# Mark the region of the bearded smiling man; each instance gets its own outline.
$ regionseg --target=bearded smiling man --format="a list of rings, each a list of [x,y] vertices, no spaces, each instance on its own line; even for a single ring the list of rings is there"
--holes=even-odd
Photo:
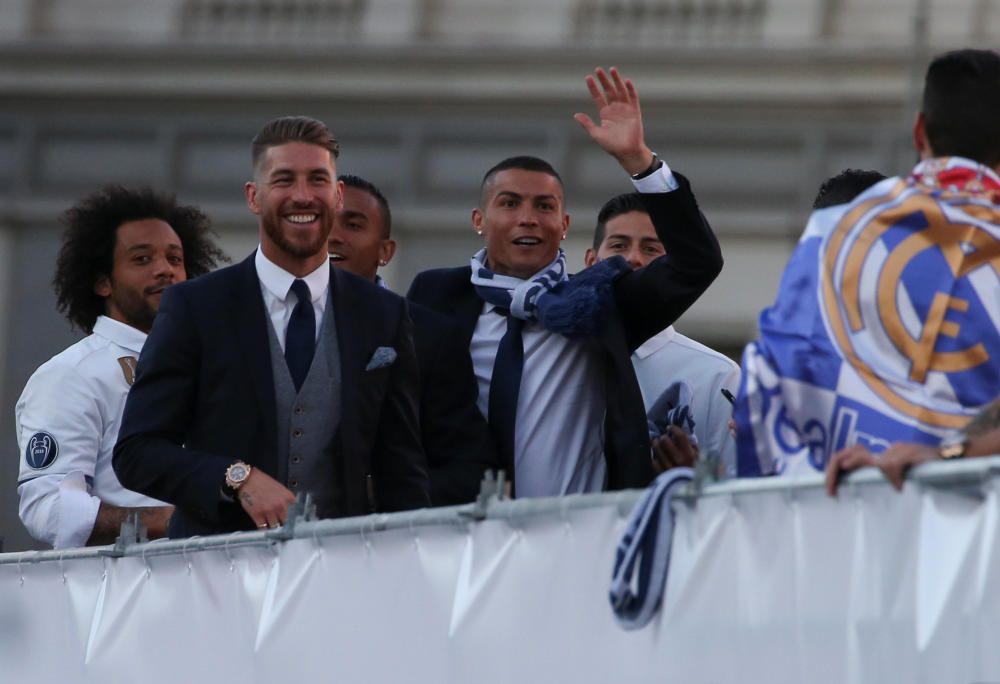
[[[126,486],[176,505],[169,532],[172,537],[283,525],[296,493],[311,492],[320,518],[425,507],[430,502],[426,462],[420,444],[417,419],[417,368],[405,301],[397,296],[347,272],[331,269],[326,244],[336,210],[341,209],[343,188],[336,178],[337,141],[322,122],[306,117],[282,117],[265,124],[252,143],[253,179],[245,184],[247,206],[258,218],[260,248],[243,262],[167,292],[137,371],[114,458],[115,470]]]

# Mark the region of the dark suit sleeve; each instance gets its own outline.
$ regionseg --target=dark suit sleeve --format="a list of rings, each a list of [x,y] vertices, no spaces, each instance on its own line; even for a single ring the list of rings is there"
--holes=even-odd
[[[435,279],[432,274],[425,272],[421,272],[415,276],[406,295],[406,299],[432,310],[445,315],[450,315],[443,303],[446,298],[439,296],[435,296],[437,288],[433,287]]]
[[[223,474],[232,459],[183,448],[186,430],[191,423],[196,399],[198,373],[201,359],[197,326],[192,319],[185,293],[177,286],[165,290],[153,327],[140,355],[135,382],[128,394],[118,441],[114,449],[113,467],[121,483],[127,488],[191,510],[206,520],[218,520],[221,505],[220,490]]]
[[[672,192],[640,195],[667,254],[655,260],[645,267],[625,275],[615,283],[615,299],[624,321],[629,347],[633,350],[677,320],[709,286],[721,271],[723,260],[717,239],[699,209],[687,179],[674,172],[680,187]]]
[[[456,325],[445,317],[414,305],[411,310],[414,322],[418,361],[421,365],[421,404],[420,409],[421,433],[430,468],[432,504],[436,506],[454,505],[473,501],[479,492],[481,480],[486,469],[499,469],[487,422],[477,407],[478,390],[468,347],[464,344]]]
[[[391,374],[380,412],[374,451],[374,463],[377,505],[380,510],[391,511],[412,509],[430,506],[430,489],[427,463],[421,444],[418,417],[419,375],[413,340],[412,325],[404,300],[399,299],[398,314],[394,344],[397,357],[391,368]]]

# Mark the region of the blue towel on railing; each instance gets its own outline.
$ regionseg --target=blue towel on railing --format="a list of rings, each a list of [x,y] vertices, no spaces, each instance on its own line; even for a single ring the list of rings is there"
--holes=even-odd
[[[673,494],[694,478],[692,468],[678,467],[660,474],[634,508],[623,536],[618,545],[609,595],[610,602],[616,618],[622,628],[628,630],[640,629],[648,624],[660,607],[668,573],[674,521],[670,505]]]

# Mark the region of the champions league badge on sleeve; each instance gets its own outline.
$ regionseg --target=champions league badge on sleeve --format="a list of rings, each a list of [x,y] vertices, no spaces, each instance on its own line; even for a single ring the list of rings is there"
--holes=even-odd
[[[40,470],[48,468],[56,460],[58,453],[58,444],[53,436],[45,432],[37,432],[28,441],[25,453],[25,459],[29,467],[36,470]]]

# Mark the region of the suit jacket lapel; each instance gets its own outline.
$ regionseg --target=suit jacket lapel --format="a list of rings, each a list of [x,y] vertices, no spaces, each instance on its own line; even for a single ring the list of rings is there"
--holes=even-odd
[[[254,264],[255,253],[243,262],[243,275],[238,287],[234,289],[234,300],[232,308],[236,315],[236,337],[247,368],[247,375],[251,378],[258,409],[256,416],[247,418],[263,421],[265,443],[258,453],[264,459],[273,459],[276,452],[276,404],[267,326],[271,325],[264,306],[260,283]],[[276,463],[267,463],[265,469],[275,474]]]
[[[471,282],[471,269],[466,268],[461,271],[464,281],[464,286],[459,290],[459,295],[454,304],[455,318],[464,336],[464,340],[467,347],[471,344],[472,337],[483,306],[483,301],[476,293]]]
[[[360,369],[364,367],[366,360],[362,358],[365,346],[362,337],[363,331],[357,322],[364,319],[364,314],[356,310],[356,301],[348,295],[348,288],[344,283],[344,279],[337,269],[331,266],[330,287],[337,338],[340,356],[341,386],[341,426],[345,426],[345,418],[354,405],[353,399],[359,382]]]

